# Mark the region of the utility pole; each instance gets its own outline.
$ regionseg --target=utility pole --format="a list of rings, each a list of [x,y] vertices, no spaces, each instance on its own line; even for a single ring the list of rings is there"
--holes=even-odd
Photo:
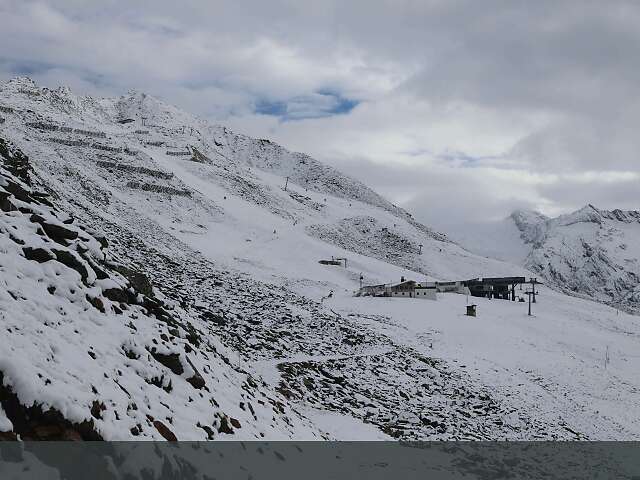
[[[286,177],[286,181],[285,185],[284,190],[287,191],[288,182],[289,178],[289,176]]]
[[[540,282],[537,282],[537,278],[530,278],[529,282],[527,282],[531,285],[531,289],[524,292],[528,296],[529,302],[529,311],[528,315],[532,317],[531,309],[531,305],[532,303],[536,303],[536,285]]]
[[[537,278],[533,278],[532,280],[531,278],[532,286],[532,291],[533,299],[533,303],[536,303],[536,288]]]
[[[532,316],[531,307],[532,302],[532,298],[533,292],[531,291],[525,291],[525,295],[526,293],[528,296],[529,301],[528,304],[528,316]]]
[[[360,289],[362,289],[363,285],[363,276],[361,272],[359,279],[360,283]]]
[[[419,244],[419,255],[421,255],[423,244]]]

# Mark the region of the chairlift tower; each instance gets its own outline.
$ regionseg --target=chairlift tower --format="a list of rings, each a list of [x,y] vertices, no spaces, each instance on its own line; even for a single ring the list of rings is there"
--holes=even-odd
[[[539,294],[538,293],[535,288],[538,283],[537,278],[530,278],[529,284],[531,285],[530,289],[523,292],[527,295],[529,300],[528,305],[528,316],[532,316],[531,309],[531,307],[532,303],[536,303],[536,294]]]
[[[528,316],[532,316],[531,306],[532,304],[532,295],[534,295],[534,292],[532,291],[525,291],[524,293],[528,295],[528,300],[529,298],[528,305]]]

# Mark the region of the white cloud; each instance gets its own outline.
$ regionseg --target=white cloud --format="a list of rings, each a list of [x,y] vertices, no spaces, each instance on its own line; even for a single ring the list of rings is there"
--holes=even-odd
[[[456,215],[448,209],[446,219],[507,215],[513,207],[537,207],[553,214],[588,202],[638,208],[632,186],[638,185],[640,138],[635,131],[640,119],[640,72],[636,49],[639,38],[640,7],[632,2],[588,3],[572,1],[515,3],[422,1],[276,2],[183,1],[119,2],[0,0],[0,76],[5,78],[24,72],[47,85],[67,84],[85,93],[113,95],[137,87],[189,110],[255,136],[270,137],[291,149],[304,151],[344,169],[420,213],[422,206],[445,194],[453,195]],[[288,121],[254,112],[260,102],[282,106]],[[342,101],[360,102],[355,108],[336,114]],[[423,218],[438,223],[432,211]]]

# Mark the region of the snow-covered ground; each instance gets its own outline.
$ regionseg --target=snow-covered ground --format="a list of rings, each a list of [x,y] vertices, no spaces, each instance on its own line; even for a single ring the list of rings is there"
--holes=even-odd
[[[531,318],[524,303],[441,295],[437,300],[353,297],[362,274],[365,284],[397,282],[400,278],[454,280],[503,275],[534,275],[519,263],[526,255],[517,230],[504,226],[513,241],[499,260],[493,251],[478,255],[421,224],[362,184],[302,154],[292,153],[268,141],[251,139],[193,117],[144,94],[134,93],[113,100],[74,96],[68,89],[45,90],[22,78],[0,87],[0,106],[14,108],[0,127],[0,137],[9,139],[29,156],[35,188],[47,191],[57,208],[109,239],[108,257],[150,277],[155,296],[168,306],[186,330],[193,329],[206,341],[192,356],[212,359],[205,378],[226,400],[219,408],[185,401],[184,393],[148,386],[155,394],[148,414],[155,419],[163,404],[176,415],[170,426],[179,439],[226,438],[218,430],[209,435],[201,422],[226,432],[221,417],[237,418],[243,427],[230,429],[240,438],[438,439],[639,439],[638,319],[603,305],[542,288]],[[92,420],[104,438],[127,438],[133,435],[114,418],[106,420],[91,415],[91,404],[105,395],[92,392],[71,361],[58,367],[66,372],[66,390],[31,388],[35,371],[22,374],[16,366],[30,361],[19,357],[11,361],[5,349],[0,368],[22,401],[48,404],[64,412],[73,405],[73,421]],[[126,355],[109,353],[108,342],[148,345],[156,337],[129,331],[125,324],[103,332],[105,323],[115,325],[98,311],[73,309],[74,322],[95,324],[78,345],[98,344],[109,369],[125,368],[131,382],[139,382],[141,373]],[[34,343],[44,352],[63,342],[64,336],[37,338],[37,315],[28,336],[12,338],[4,349]],[[247,376],[259,379],[250,394],[271,399],[257,416],[240,406]],[[189,389],[185,373],[177,374],[149,356],[146,368]],[[35,268],[6,237],[6,261]],[[149,419],[137,413],[131,416],[151,438],[162,434]],[[3,270],[3,281],[24,283],[20,270]],[[478,304],[478,318],[464,317],[467,300]],[[346,266],[321,265],[318,261],[346,257]],[[77,401],[71,402],[64,392],[73,387],[80,393]],[[25,299],[26,308],[35,308],[39,293]],[[184,343],[173,335],[168,352]],[[502,236],[495,235],[483,244],[494,247]],[[0,306],[7,313],[15,299]],[[10,327],[5,314],[2,328]]]
[[[540,295],[533,307],[533,316],[528,317],[526,303],[474,298],[468,299],[477,305],[478,317],[464,316],[467,299],[464,295],[444,294],[425,308],[425,301],[418,299],[338,297],[327,302],[337,311],[367,313],[373,317],[368,326],[426,354],[455,364],[490,389],[494,396],[517,406],[516,412],[536,412],[552,425],[563,425],[589,438],[608,439],[636,439],[640,433],[640,408],[638,402],[640,379],[638,344],[640,337],[640,318],[619,312],[610,307],[563,295],[540,286]],[[381,322],[376,316],[386,317]]]

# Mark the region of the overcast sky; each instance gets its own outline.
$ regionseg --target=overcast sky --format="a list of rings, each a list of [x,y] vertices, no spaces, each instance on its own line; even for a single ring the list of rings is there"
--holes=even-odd
[[[602,208],[640,208],[640,53],[640,4],[636,2],[484,1],[329,1],[108,1],[63,0],[59,1],[0,0],[0,80],[26,74],[44,86],[70,85],[77,93],[118,96],[133,87],[154,94],[187,110],[253,136],[268,137],[290,149],[306,152],[360,179],[428,223],[442,229],[456,223],[507,216],[514,208],[534,208],[553,215],[592,203]]]

